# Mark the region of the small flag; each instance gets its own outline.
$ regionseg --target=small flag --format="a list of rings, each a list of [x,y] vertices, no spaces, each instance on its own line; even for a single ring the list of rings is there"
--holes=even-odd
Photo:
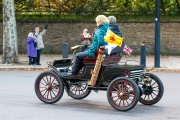
[[[132,49],[126,45],[125,45],[123,49],[124,52],[129,55],[132,53]]]

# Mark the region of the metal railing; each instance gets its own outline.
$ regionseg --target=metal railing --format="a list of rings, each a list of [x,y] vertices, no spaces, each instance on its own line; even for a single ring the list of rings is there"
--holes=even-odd
[[[108,15],[112,14],[117,15],[154,15],[155,13],[155,11],[64,11],[60,10],[48,11],[33,11],[23,10],[21,11],[15,11],[16,14],[21,15],[83,15],[81,16],[88,15],[92,15],[103,14]],[[161,15],[180,15],[180,10],[170,10],[168,11],[161,11]],[[2,14],[2,10],[0,10],[0,14]]]
[[[84,17],[85,16],[96,15],[101,14],[108,15],[125,16],[153,16],[155,13],[155,11],[64,11],[60,10],[52,11],[28,11],[22,10],[24,11],[15,11],[16,15],[23,15],[27,16],[30,15],[43,16],[41,15],[46,16],[54,16],[54,15],[58,17],[60,15],[62,16],[63,15],[65,16],[76,15]],[[161,11],[161,15],[171,16],[174,15],[180,15],[180,10],[170,10],[168,11]],[[0,10],[0,15],[2,15],[3,10]]]
[[[109,15],[107,14],[112,14],[112,13],[116,15],[151,15],[155,13],[152,11],[16,11],[16,14],[27,15],[91,15],[102,14]]]
[[[16,14],[20,14],[31,15],[31,14],[38,15],[73,15],[71,14],[76,15],[92,15],[103,14],[107,15],[111,14],[118,15],[154,15],[155,13],[155,11],[61,11],[55,10],[57,11],[16,11]],[[172,10],[170,11],[164,11],[166,12],[161,11],[161,14],[164,15],[178,15],[180,14],[180,10]]]

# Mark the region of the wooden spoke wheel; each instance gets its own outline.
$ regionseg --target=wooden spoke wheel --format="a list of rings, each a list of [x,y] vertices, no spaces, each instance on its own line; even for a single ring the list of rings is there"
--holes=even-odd
[[[150,74],[150,78],[149,78],[151,82],[150,81],[150,86],[146,86],[145,84],[141,86],[143,90],[143,93],[140,98],[139,101],[140,102],[143,104],[148,105],[156,104],[162,97],[164,92],[164,88],[162,83],[161,80],[155,75],[153,74],[147,73]]]
[[[120,111],[127,111],[135,107],[139,99],[139,89],[135,82],[129,78],[123,77],[119,77],[117,78],[111,82],[109,86],[108,85],[107,96],[108,100],[111,106],[116,109]]]
[[[42,73],[37,77],[37,78],[35,82],[35,92],[37,96],[42,102],[50,104],[54,103],[60,100],[62,96],[64,91],[64,87],[62,82],[58,76],[58,75],[51,71],[47,71]]]
[[[89,89],[88,88],[88,84],[86,83],[80,83],[82,84],[74,85],[70,85],[70,89],[69,96],[70,96],[75,99],[82,99],[86,97],[90,94],[91,90]]]

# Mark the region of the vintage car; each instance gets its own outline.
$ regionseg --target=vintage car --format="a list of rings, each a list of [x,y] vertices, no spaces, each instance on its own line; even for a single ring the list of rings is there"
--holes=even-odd
[[[135,107],[138,101],[145,105],[152,105],[157,103],[161,99],[163,95],[164,89],[163,85],[161,81],[155,74],[149,73],[144,72],[144,66],[140,65],[131,65],[127,63],[129,62],[124,62],[124,64],[118,64],[122,56],[121,54],[110,55],[104,56],[104,47],[100,48],[96,57],[92,58],[85,58],[83,62],[84,66],[83,68],[76,77],[69,77],[65,75],[71,70],[70,68],[74,59],[67,58],[59,60],[54,60],[53,64],[48,64],[50,70],[42,73],[38,76],[35,82],[35,92],[38,98],[43,102],[48,104],[52,104],[58,102],[61,98],[65,88],[65,90],[69,96],[75,99],[81,99],[85,98],[90,94],[92,90],[96,91],[97,90],[102,90],[107,91],[107,99],[110,105],[115,109],[122,111],[126,111],[130,110]],[[82,46],[76,46],[71,49],[76,50]]]

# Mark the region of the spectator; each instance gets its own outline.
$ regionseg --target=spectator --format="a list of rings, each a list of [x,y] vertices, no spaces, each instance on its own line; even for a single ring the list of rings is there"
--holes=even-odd
[[[31,32],[28,34],[27,43],[27,54],[29,58],[29,65],[35,65],[36,61],[37,53],[36,44],[36,40],[33,36],[33,32]]]
[[[40,30],[40,28],[38,27],[35,28],[35,32],[34,37],[36,38],[37,42],[37,54],[36,65],[41,65],[40,62],[41,49],[42,50],[44,48],[43,37],[45,34],[48,27],[48,25],[46,24],[44,29],[41,33]]]
[[[85,28],[84,27],[83,32],[80,36],[81,44],[84,46],[81,48],[81,52],[85,51],[88,47],[89,46],[90,46],[92,38],[90,34],[89,35],[88,30],[89,29]]]

